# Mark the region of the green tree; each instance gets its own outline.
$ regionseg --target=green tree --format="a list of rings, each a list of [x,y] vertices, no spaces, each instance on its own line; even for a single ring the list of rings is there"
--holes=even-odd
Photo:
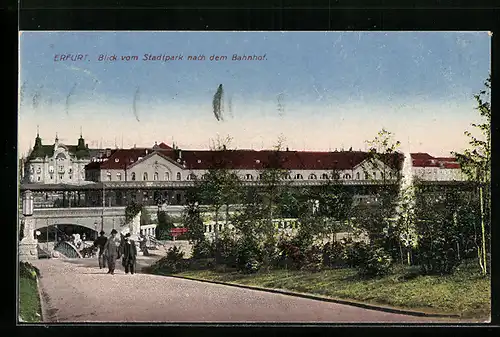
[[[364,172],[376,184],[371,188],[372,200],[369,205],[358,205],[355,209],[356,223],[357,229],[368,234],[371,243],[376,246],[384,248],[394,255],[396,250],[395,245],[400,245],[401,241],[397,238],[398,230],[392,220],[396,209],[400,178],[399,170],[400,166],[400,157],[397,150],[400,146],[400,142],[395,139],[392,133],[383,128],[374,139],[366,142],[369,147],[367,159],[363,164],[362,168]]]
[[[182,216],[182,222],[184,227],[188,229],[187,236],[188,240],[196,246],[201,243],[205,240],[205,230],[203,221],[201,216],[201,212],[196,188],[191,188],[187,191],[186,198],[187,202],[186,206],[183,211]]]
[[[159,211],[158,213],[157,211],[157,218],[158,224],[156,228],[156,238],[162,240],[168,240],[172,239],[170,231],[174,226],[174,222],[172,218],[167,212],[163,211]]]
[[[478,93],[474,97],[477,103],[476,109],[478,110],[482,119],[481,123],[473,123],[472,126],[481,136],[476,137],[471,131],[467,130],[463,133],[471,140],[469,142],[470,148],[466,149],[463,153],[453,152],[461,166],[462,171],[468,179],[477,185],[480,208],[481,238],[477,245],[477,254],[480,267],[485,276],[488,272],[488,257],[489,246],[487,243],[491,219],[490,215],[491,201],[491,107],[490,103],[491,97],[491,76],[484,83],[485,88]]]

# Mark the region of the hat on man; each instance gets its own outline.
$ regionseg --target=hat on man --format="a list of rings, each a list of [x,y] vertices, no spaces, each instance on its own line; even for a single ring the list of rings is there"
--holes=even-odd
[[[104,235],[106,233],[104,231],[100,231],[100,235]]]
[[[118,233],[114,228],[111,232],[111,234],[117,234]]]
[[[128,232],[125,236],[125,238],[129,237],[132,235],[129,233]]]

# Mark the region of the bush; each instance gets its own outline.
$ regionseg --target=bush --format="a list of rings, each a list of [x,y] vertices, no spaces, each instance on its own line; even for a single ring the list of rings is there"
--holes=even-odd
[[[237,268],[237,244],[235,240],[231,237],[227,236],[223,236],[214,244],[215,248],[215,260],[217,264],[224,264],[232,268]]]
[[[344,241],[345,248],[342,257],[343,259],[348,266],[357,268],[362,276],[371,277],[385,275],[389,273],[392,263],[392,257],[382,248],[378,247],[374,247],[363,242],[354,242],[350,241]]]
[[[368,246],[365,242],[352,242],[352,240],[344,240],[343,243],[344,248],[342,254],[342,260],[350,267],[360,267],[367,258],[367,254]]]
[[[323,265],[327,267],[332,268],[342,267],[346,265],[345,260],[344,262],[343,256],[344,246],[340,242],[334,241],[336,242],[324,244],[322,252],[323,256]]]
[[[192,254],[193,258],[197,259],[212,258],[216,255],[214,253],[214,249],[213,245],[207,240],[205,239],[201,241],[194,244]]]
[[[374,249],[370,248],[365,251],[365,260],[361,263],[360,268],[360,273],[361,275],[370,277],[387,275],[389,273],[392,263],[392,259],[390,255],[382,248],[378,248]]]
[[[179,248],[174,246],[167,251],[167,255],[161,259],[151,266],[151,270],[154,272],[158,271],[168,273],[172,273],[172,274],[184,271],[184,270],[188,269],[189,265],[188,261],[184,259],[184,254]]]
[[[432,237],[422,238],[419,243],[419,249],[417,253],[421,268],[422,273],[426,275],[439,275],[452,274],[461,262],[458,258],[454,247],[454,243],[447,240],[442,236]]]
[[[321,270],[323,265],[323,252],[321,248],[317,246],[313,246],[307,250],[304,255],[304,258],[303,265],[300,266],[300,269],[309,271],[316,272]]]
[[[238,270],[239,270],[245,273],[254,273],[258,271],[262,265],[262,253],[259,248],[258,244],[253,239],[244,237],[237,241],[236,252],[236,259]]]
[[[300,266],[303,264],[305,257],[303,253],[297,245],[292,241],[281,240],[278,244],[278,251],[279,255],[277,263],[278,267],[285,267],[289,269],[300,269]]]
[[[20,278],[26,278],[36,280],[36,278],[40,276],[40,273],[38,268],[27,262],[20,262],[19,265],[19,274]]]

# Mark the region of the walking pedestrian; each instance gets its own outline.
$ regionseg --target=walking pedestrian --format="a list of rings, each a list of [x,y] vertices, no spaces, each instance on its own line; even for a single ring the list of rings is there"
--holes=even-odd
[[[116,263],[116,258],[117,260],[120,256],[119,248],[120,244],[120,240],[116,237],[117,231],[113,229],[110,234],[110,236],[107,241],[104,247],[104,249],[106,252],[108,259],[108,274],[114,274]]]
[[[122,265],[124,266],[126,275],[130,272],[132,274],[136,273],[135,272],[135,266],[137,253],[136,244],[134,240],[130,239],[130,233],[127,233],[124,238],[124,241],[121,248],[123,254],[122,261]]]
[[[104,231],[99,232],[100,236],[94,241],[94,246],[99,248],[98,256],[98,260],[100,269],[105,268],[107,264],[107,254],[104,247],[105,247],[106,243],[108,240],[106,236]]]

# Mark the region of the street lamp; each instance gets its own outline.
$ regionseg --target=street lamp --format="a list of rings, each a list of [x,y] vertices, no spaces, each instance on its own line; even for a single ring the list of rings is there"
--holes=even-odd
[[[32,216],[33,214],[34,208],[33,203],[34,205],[34,198],[33,193],[29,190],[23,194],[22,199],[22,211],[24,216]]]
[[[95,238],[96,240],[98,235],[97,233],[98,223],[96,219],[94,225],[95,231],[95,235],[94,233]]]

